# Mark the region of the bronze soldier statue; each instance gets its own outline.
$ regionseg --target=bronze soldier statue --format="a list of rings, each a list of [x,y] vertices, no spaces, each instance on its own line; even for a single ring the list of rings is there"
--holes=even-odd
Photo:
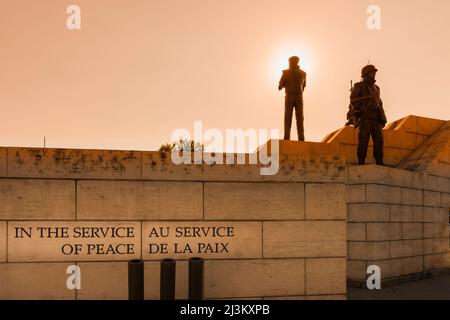
[[[372,136],[373,144],[373,153],[377,165],[384,165],[383,160],[383,129],[386,125],[387,121],[380,95],[380,89],[376,84],[375,78],[377,70],[375,66],[371,65],[367,65],[362,70],[362,81],[355,84],[351,90],[350,103],[350,109],[347,115],[348,120],[347,125],[353,124],[355,128],[359,128],[358,135],[358,146],[357,153],[359,165],[364,165],[366,157],[369,140]]]
[[[306,84],[306,73],[300,69],[299,64],[300,60],[299,57],[294,56],[289,59],[289,69],[283,71],[283,73],[279,83],[279,90],[285,89],[285,106],[284,129],[284,140],[290,140],[290,134],[292,121],[293,109],[295,108],[298,138],[299,141],[305,141],[303,123],[304,119],[303,112],[303,94]]]

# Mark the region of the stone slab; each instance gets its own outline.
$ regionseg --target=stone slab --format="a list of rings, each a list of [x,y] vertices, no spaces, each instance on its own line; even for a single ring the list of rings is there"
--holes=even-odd
[[[81,288],[77,293],[77,300],[128,300],[128,262],[81,262],[77,264],[80,268],[81,274]]]
[[[304,220],[304,183],[236,183],[206,182],[204,186],[204,197],[205,219],[212,220]]]
[[[8,176],[13,177],[44,178],[71,178],[94,179],[140,179],[141,175],[141,153],[137,151],[101,150],[78,149],[30,148],[24,148],[10,147],[8,150]]]
[[[89,222],[77,221],[9,221],[8,226],[8,262],[36,262],[79,261],[114,261],[118,260],[127,261],[133,259],[140,258],[141,252],[141,243],[140,222],[88,221]]]
[[[71,264],[69,263],[0,263],[0,300],[75,300],[75,290],[69,290],[66,285],[67,279],[69,275],[66,273],[67,269]]]
[[[2,262],[6,262],[7,254],[7,225],[6,221],[0,221],[0,263]]]
[[[264,258],[283,258],[306,257],[338,257],[346,255],[346,225],[345,221],[279,221],[275,222],[263,222],[263,242]]]
[[[209,260],[205,262],[205,289],[204,293],[206,299],[217,298],[252,297],[269,296],[284,296],[305,295],[305,259],[258,259],[256,260]],[[342,279],[346,278],[344,273]]]
[[[75,181],[63,180],[17,179],[0,179],[0,202],[2,205],[0,208],[0,220],[28,220],[39,219],[52,220],[75,219]]]
[[[309,259],[306,259],[306,292],[308,295],[331,294],[346,294],[346,258],[329,258]]]
[[[203,218],[203,184],[199,182],[142,181],[102,181],[87,180],[83,181],[79,181],[77,187],[77,218],[81,220],[183,220],[195,220]]]
[[[167,258],[172,258],[177,260],[186,259],[193,257],[201,257],[205,259],[217,259],[262,258],[262,222],[226,221],[217,221],[211,222],[197,221],[176,222],[162,221],[142,222],[142,256],[144,260],[159,260]]]
[[[344,184],[319,184],[307,183],[305,186],[305,195],[306,199],[305,206],[305,220],[346,220],[347,208],[345,200],[346,196],[346,189]]]

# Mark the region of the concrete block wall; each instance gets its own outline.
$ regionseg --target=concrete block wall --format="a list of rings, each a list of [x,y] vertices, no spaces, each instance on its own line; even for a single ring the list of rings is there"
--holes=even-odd
[[[172,165],[169,154],[154,152],[18,148],[0,148],[0,283],[0,299],[127,299],[127,261],[132,258],[145,259],[145,299],[159,299],[159,261],[163,255],[150,255],[148,251],[149,235],[152,226],[201,226],[224,225],[233,227],[237,237],[230,240],[231,254],[199,254],[205,258],[205,299],[346,299],[346,214],[345,160],[335,156],[315,156],[301,157],[289,155],[281,157],[279,175],[261,177],[258,165]],[[66,242],[86,244],[86,239],[42,239],[38,236],[32,239],[17,237],[18,228],[34,228],[43,227],[66,227],[72,230],[76,227],[133,228],[129,241],[134,249],[124,255],[98,254],[61,255],[60,247]],[[177,284],[176,295],[178,299],[187,299],[187,262],[188,254],[177,254]],[[70,264],[77,264],[81,269],[81,290],[69,290],[66,286],[67,277],[66,270]],[[113,245],[121,244],[119,238],[106,241]],[[99,245],[99,240],[89,240]]]
[[[363,283],[367,277],[366,270],[369,265],[377,265],[381,268],[382,280],[386,281],[413,276],[450,268],[449,251],[449,215],[450,179],[443,177],[432,176],[425,173],[418,173],[397,169],[372,165],[349,167],[347,181],[347,195],[348,217],[347,231],[348,249],[348,259],[347,278],[354,283]]]

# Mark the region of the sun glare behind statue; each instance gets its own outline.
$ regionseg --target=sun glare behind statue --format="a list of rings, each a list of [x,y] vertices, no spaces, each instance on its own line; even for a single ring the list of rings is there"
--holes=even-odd
[[[281,77],[282,71],[289,68],[289,64],[288,59],[292,56],[298,56],[300,59],[300,68],[308,74],[308,78],[310,79],[313,72],[313,62],[311,57],[305,49],[299,48],[290,48],[286,49],[283,49],[276,52],[273,57],[271,67],[272,79],[277,82]]]

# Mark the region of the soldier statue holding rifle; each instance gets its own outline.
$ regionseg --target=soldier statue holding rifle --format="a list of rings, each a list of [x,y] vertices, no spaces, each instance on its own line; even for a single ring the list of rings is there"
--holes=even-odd
[[[386,116],[383,107],[383,103],[380,96],[380,89],[376,84],[375,76],[378,70],[372,65],[368,65],[363,68],[361,73],[362,77],[362,81],[355,83],[351,90],[350,101],[350,109],[347,115],[348,121],[346,125],[352,125],[358,129],[358,146],[357,153],[359,165],[364,165],[367,154],[367,150],[370,137],[372,137],[373,143],[373,153],[377,165],[384,165],[383,158],[383,129],[387,122]]]

